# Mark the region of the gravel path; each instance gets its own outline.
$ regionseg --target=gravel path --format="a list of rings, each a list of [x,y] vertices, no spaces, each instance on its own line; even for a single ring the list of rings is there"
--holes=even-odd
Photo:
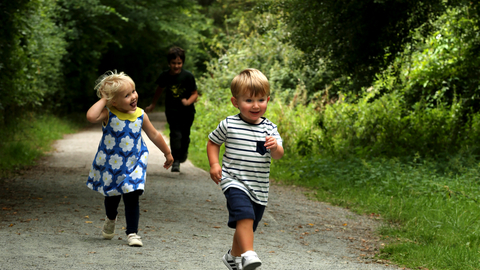
[[[146,192],[141,196],[139,234],[143,238],[144,247],[128,247],[124,233],[123,201],[120,206],[115,238],[111,240],[102,240],[101,229],[105,216],[103,205],[103,196],[87,188],[85,182],[101,136],[101,128],[96,125],[75,134],[68,135],[55,143],[53,152],[36,166],[12,178],[0,180],[3,187],[0,192],[0,269],[184,269],[227,269],[219,259],[230,247],[233,231],[226,226],[227,212],[224,197],[219,187],[210,180],[208,173],[195,167],[188,161],[181,166],[181,173],[172,173],[162,168],[163,156],[145,136],[150,152]],[[347,210],[307,199],[302,190],[273,183],[268,206],[263,219],[255,235],[255,248],[263,262],[262,270],[305,269],[399,269],[384,262],[372,262],[368,258],[381,243],[373,237],[372,230],[378,223],[368,217],[354,214]],[[149,114],[155,127],[162,129],[165,123],[164,115],[160,113]]]

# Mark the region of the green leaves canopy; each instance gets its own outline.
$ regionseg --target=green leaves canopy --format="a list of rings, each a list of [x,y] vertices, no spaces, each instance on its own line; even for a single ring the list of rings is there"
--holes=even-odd
[[[323,0],[290,0],[285,2],[285,17],[292,32],[291,39],[295,45],[308,54],[311,60],[321,58],[325,59],[329,69],[333,71],[332,79],[350,77],[352,81],[345,81],[344,85],[350,85],[350,89],[360,90],[361,87],[369,86],[373,79],[375,74],[387,66],[411,39],[410,32],[442,13],[445,8],[441,0],[426,0],[422,1],[412,0]]]
[[[168,47],[175,45],[181,46],[189,52],[187,66],[192,68],[196,62],[205,58],[205,50],[199,45],[204,37],[202,33],[208,33],[209,20],[200,15],[197,3],[192,0],[146,0],[133,2],[126,0],[20,0],[18,1],[0,1],[0,86],[0,117],[7,120],[25,108],[40,107],[66,111],[74,111],[83,110],[96,100],[93,85],[96,78],[109,69],[116,69],[124,71],[131,75],[141,89],[153,91],[153,83],[155,78],[166,65],[165,56]],[[48,103],[43,102],[48,99]]]

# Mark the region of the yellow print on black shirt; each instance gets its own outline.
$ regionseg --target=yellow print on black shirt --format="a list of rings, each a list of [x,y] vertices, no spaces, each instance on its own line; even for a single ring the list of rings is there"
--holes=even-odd
[[[181,84],[177,84],[179,85],[172,85],[171,88],[172,95],[174,98],[178,98],[182,95],[185,90],[185,88],[181,88]]]

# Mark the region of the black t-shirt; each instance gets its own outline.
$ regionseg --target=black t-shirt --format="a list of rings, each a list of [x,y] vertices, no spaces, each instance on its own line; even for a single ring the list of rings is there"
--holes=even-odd
[[[169,70],[162,72],[156,81],[156,84],[163,88],[165,92],[166,97],[165,104],[165,110],[169,112],[195,113],[194,103],[188,106],[184,106],[181,101],[184,98],[188,99],[191,95],[193,91],[197,90],[195,79],[192,73],[186,70],[182,69],[181,73],[174,75],[170,75]]]

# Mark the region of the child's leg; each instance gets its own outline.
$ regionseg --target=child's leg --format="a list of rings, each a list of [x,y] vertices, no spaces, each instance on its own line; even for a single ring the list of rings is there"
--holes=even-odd
[[[239,256],[243,253],[249,250],[253,250],[254,234],[259,222],[262,218],[265,206],[254,203],[251,200],[245,192],[239,189],[233,187],[226,190],[224,194],[227,200],[227,208],[229,212],[229,217],[228,226],[235,229],[231,253],[234,256]]]
[[[170,147],[172,154],[173,157],[175,161],[180,161],[181,157],[181,152],[180,154],[181,148],[182,134],[181,130],[182,122],[181,124],[182,119],[179,113],[176,113],[166,112],[166,116],[170,131],[169,138],[170,136]]]
[[[175,161],[183,162],[187,159],[188,153],[188,149],[190,142],[190,130],[194,120],[194,114],[188,113],[167,113],[166,115],[170,130],[170,146],[172,153],[172,155]]]
[[[253,252],[254,234],[253,227],[254,219],[245,219],[237,221],[236,225],[236,229],[234,234],[232,247],[231,252],[232,256],[238,257],[247,251],[252,250]]]
[[[117,216],[118,212],[117,213],[118,206],[120,202],[121,198],[120,194],[119,196],[115,196],[105,197],[104,202],[105,209],[107,218],[111,220],[115,220]]]
[[[188,157],[188,150],[190,142],[190,139],[191,127],[193,123],[194,119],[194,114],[190,114],[192,115],[185,115],[183,121],[182,120],[181,135],[181,145],[179,153],[180,157],[181,157],[180,162],[185,162]]]
[[[139,197],[143,192],[142,190],[138,190],[133,192],[123,194],[123,199],[125,207],[126,228],[126,234],[128,235],[132,233],[137,233],[138,231],[139,215]]]

